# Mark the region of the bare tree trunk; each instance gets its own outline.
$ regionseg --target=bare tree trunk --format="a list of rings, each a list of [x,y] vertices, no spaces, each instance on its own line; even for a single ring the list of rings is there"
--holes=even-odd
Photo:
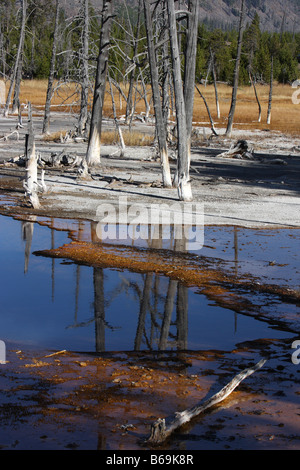
[[[208,104],[204,96],[198,86],[196,86],[196,88],[198,92],[203,100],[206,107],[206,108],[209,118],[211,125],[211,129],[215,136],[216,135],[217,137],[217,133],[214,127],[214,123],[212,118]]]
[[[12,114],[16,114],[18,112],[19,102],[20,88],[22,76],[23,64],[23,57],[24,41],[19,61],[18,66],[15,83],[14,94],[12,106]]]
[[[129,119],[132,117],[133,111],[133,92],[134,84],[136,73],[136,68],[135,68],[131,71],[129,81],[129,89],[126,104],[125,123],[128,123]],[[134,37],[134,33],[132,30],[132,34],[134,38],[133,54],[133,58],[137,55],[138,49],[138,43],[140,31],[140,20],[142,7],[141,2],[141,0],[139,0],[138,5],[138,12],[137,21],[136,36]]]
[[[28,103],[28,132],[26,135],[25,147],[26,169],[26,180],[24,183],[24,187],[26,194],[30,201],[32,205],[35,209],[40,207],[40,204],[37,192],[38,188],[38,183],[37,158],[35,150],[35,145],[33,129],[32,114],[31,107],[31,103]]]
[[[110,35],[113,6],[113,0],[104,0],[103,2],[101,28],[99,50],[95,83],[93,103],[89,138],[86,159],[88,165],[91,166],[100,164],[101,139],[102,119],[103,108],[105,92],[107,72],[108,68],[108,56],[110,41]]]
[[[274,58],[272,54],[271,61],[271,65],[270,82],[269,99],[267,115],[267,124],[270,124],[271,122],[271,112],[272,104],[273,86],[273,82]]]
[[[0,73],[4,76],[2,77],[5,78],[6,72],[6,63],[5,56],[4,39],[4,35],[2,31],[2,26],[0,21],[0,63],[2,63],[2,69]]]
[[[51,59],[49,75],[47,91],[45,107],[44,118],[42,132],[47,133],[49,132],[50,120],[50,109],[53,90],[54,75],[55,71],[56,57],[56,53],[58,37],[59,12],[59,0],[56,0],[56,9],[55,20],[54,33]]]
[[[186,56],[184,74],[184,97],[186,113],[186,121],[188,144],[190,147],[190,139],[192,130],[193,112],[194,105],[195,85],[196,54],[197,52],[198,23],[199,0],[189,0],[188,5],[189,12],[187,29],[187,43],[185,52]]]
[[[146,27],[148,48],[149,63],[150,67],[153,102],[155,115],[156,129],[162,172],[163,187],[172,187],[171,175],[168,157],[167,142],[167,135],[165,127],[160,95],[159,84],[159,76],[156,57],[154,40],[152,26],[152,22],[150,6],[150,0],[144,0],[144,7]]]
[[[22,19],[21,23],[20,36],[17,53],[13,69],[10,80],[10,86],[3,114],[6,118],[8,116],[9,108],[13,90],[15,83],[19,67],[22,68],[21,61],[24,46],[25,34],[26,19],[27,5],[27,0],[22,0]],[[18,100],[18,91],[17,93],[17,102]],[[21,68],[20,71],[21,74]]]
[[[215,57],[213,52],[211,50],[210,52],[212,60],[212,68],[214,85],[215,95],[216,106],[217,114],[217,118],[220,119],[220,110],[218,94],[217,81],[216,72],[215,61]]]
[[[121,152],[120,156],[124,156],[125,150],[125,145],[121,128],[118,120],[117,115],[114,97],[113,91],[112,84],[110,77],[108,75],[110,90],[112,102],[113,111],[114,115],[114,119],[117,131],[118,131],[119,139],[120,140]]]
[[[241,5],[238,41],[237,54],[234,73],[233,86],[231,106],[228,117],[228,122],[226,131],[226,135],[231,135],[236,104],[239,79],[240,62],[241,58],[242,44],[244,28],[245,6],[245,0],[242,0]]]
[[[83,41],[82,48],[83,46],[82,61],[81,96],[80,113],[78,123],[78,133],[80,136],[84,134],[86,127],[88,116],[88,104],[89,82],[88,57],[89,53],[89,5],[88,0],[83,0],[84,27],[83,28]]]
[[[177,175],[178,195],[180,200],[185,201],[192,201],[192,194],[189,176],[190,157],[189,152],[189,144],[187,120],[186,115],[186,111],[181,73],[181,67],[178,43],[175,10],[174,0],[168,0],[167,5],[169,21],[169,30],[171,50],[174,91],[175,99],[178,145],[177,168]]]

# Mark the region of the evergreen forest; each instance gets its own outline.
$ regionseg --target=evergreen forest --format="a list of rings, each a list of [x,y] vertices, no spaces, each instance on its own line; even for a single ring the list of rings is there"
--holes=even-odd
[[[255,13],[252,22],[245,24],[239,79],[241,85],[249,85],[249,71],[258,83],[269,83],[272,58],[273,58],[273,78],[281,84],[291,83],[298,78],[299,70],[298,66],[300,54],[300,33],[287,31],[269,32],[261,30],[259,13]],[[21,75],[23,79],[44,79],[49,77],[55,20],[56,0],[27,0],[25,37],[22,53],[22,64]],[[111,34],[111,42],[109,63],[116,81],[122,81],[127,77],[132,65],[144,67],[147,60],[147,44],[145,28],[142,14],[138,25],[136,8],[130,6],[131,2],[121,2],[114,9],[114,19]],[[200,18],[198,37],[196,68],[196,81],[212,79],[211,57],[214,57],[214,67],[217,80],[231,84],[234,69],[238,37],[238,30],[226,30],[209,28]],[[59,3],[59,22],[55,72],[55,79],[77,82],[79,78],[80,63],[83,52],[83,0],[74,12],[66,11]],[[10,80],[17,55],[22,17],[22,0],[1,0],[0,11],[0,78]],[[97,56],[101,21],[100,12],[89,5],[89,64],[91,79],[94,73]],[[184,39],[181,43],[182,59],[186,57]]]

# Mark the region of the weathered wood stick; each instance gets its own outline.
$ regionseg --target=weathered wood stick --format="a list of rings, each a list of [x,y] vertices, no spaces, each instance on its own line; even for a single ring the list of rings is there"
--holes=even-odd
[[[170,436],[173,431],[208,409],[219,403],[229,396],[236,387],[246,378],[262,367],[265,363],[267,359],[262,359],[254,366],[244,370],[237,375],[225,386],[217,393],[202,403],[181,412],[177,412],[172,416],[165,419],[160,418],[151,425],[151,432],[149,437],[145,441],[145,443],[156,444],[156,445],[160,444]],[[166,424],[167,420],[169,424]]]

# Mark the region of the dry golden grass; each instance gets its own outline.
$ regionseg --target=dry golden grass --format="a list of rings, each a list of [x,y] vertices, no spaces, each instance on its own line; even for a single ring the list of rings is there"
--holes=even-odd
[[[130,131],[122,132],[124,142],[126,146],[147,146],[153,144],[153,136],[132,130],[134,131]],[[119,144],[119,136],[117,132],[113,131],[103,131],[101,135],[101,139],[102,143],[107,144]]]
[[[257,91],[262,110],[262,118],[260,123],[258,123],[258,106],[255,97],[254,91],[252,87],[240,87],[238,91],[237,100],[237,104],[234,117],[234,124],[236,128],[247,129],[264,129],[275,130],[289,134],[300,135],[300,105],[293,104],[292,99],[292,95],[295,90],[291,86],[275,84],[273,90],[273,94],[271,120],[271,124],[267,126],[267,113],[269,97],[269,86],[257,85]],[[202,87],[201,91],[209,104],[210,109],[216,128],[221,127],[226,127],[227,123],[227,118],[231,102],[231,88],[225,85],[219,85],[218,89],[221,117],[218,121],[216,111],[214,90],[213,86]],[[207,121],[207,115],[203,101],[198,92],[195,96],[194,116],[194,120],[200,122]]]
[[[280,131],[289,134],[300,135],[300,105],[293,104],[292,97],[295,89],[288,85],[274,84],[271,125],[267,125],[266,121],[268,104],[269,86],[258,85],[257,90],[262,108],[262,118],[261,123],[257,123],[258,115],[258,108],[255,98],[253,87],[241,87],[238,91],[238,97],[234,120],[234,127],[244,129],[267,129]],[[218,90],[221,114],[221,118],[217,120],[214,90],[213,85],[201,86],[201,90],[209,105],[216,128],[226,127],[228,114],[230,106],[232,88],[224,84],[219,84]],[[52,100],[52,110],[78,112],[79,95],[75,84],[67,84],[59,88]],[[27,80],[22,82],[20,97],[21,102],[29,101],[36,107],[43,107],[46,98],[47,80]],[[209,126],[209,122],[206,109],[202,99],[196,90],[195,95],[194,122]],[[125,102],[115,89],[115,101],[118,117],[125,114]],[[104,116],[113,117],[111,97],[107,93],[104,108]],[[145,141],[144,135],[131,137],[128,133],[125,140],[133,142],[126,145],[141,145],[137,142]],[[136,113],[144,112],[144,103],[141,98],[136,105]],[[126,94],[126,85],[121,86]],[[107,138],[116,138],[115,134]]]

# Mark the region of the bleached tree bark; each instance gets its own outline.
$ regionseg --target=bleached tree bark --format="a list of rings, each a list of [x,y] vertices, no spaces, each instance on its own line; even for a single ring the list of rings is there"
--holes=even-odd
[[[43,124],[42,133],[49,133],[50,119],[50,109],[53,90],[54,77],[55,71],[56,58],[56,54],[58,38],[59,12],[59,0],[56,0],[56,6],[55,19],[54,32],[51,58],[49,75],[45,107]]]
[[[22,16],[19,41],[17,53],[13,69],[10,80],[10,86],[7,97],[6,102],[3,113],[4,117],[8,117],[9,108],[14,87],[19,67],[21,67],[21,59],[23,51],[25,38],[26,17],[27,9],[27,0],[22,0]],[[18,100],[18,91],[17,93],[17,102]],[[21,74],[21,70],[19,68],[20,72]]]
[[[165,187],[172,187],[172,182],[168,157],[167,140],[166,126],[165,128],[159,85],[159,75],[155,48],[151,10],[150,5],[151,4],[150,0],[144,0],[144,10],[146,27],[148,51],[151,79],[153,102],[155,116],[156,132],[158,142],[158,146],[161,165],[163,185]]]
[[[101,28],[99,50],[95,83],[93,102],[91,121],[89,138],[86,159],[88,166],[92,166],[100,164],[101,139],[102,119],[103,108],[105,92],[107,72],[108,68],[108,55],[110,43],[110,33],[112,20],[113,4],[113,0],[104,0],[103,2]]]
[[[30,201],[34,209],[38,209],[40,206],[39,198],[37,193],[38,189],[38,178],[37,157],[35,149],[35,145],[32,118],[31,103],[28,103],[28,132],[26,135],[25,147],[26,169],[26,179],[23,185],[25,190],[26,195]]]
[[[234,72],[233,85],[231,104],[230,111],[229,111],[227,128],[225,134],[230,136],[232,131],[233,122],[236,105],[239,79],[240,62],[241,58],[242,46],[243,35],[245,24],[245,0],[242,0],[241,5],[240,17],[239,28],[238,41],[237,54]]]
[[[190,160],[189,147],[188,128],[189,124],[186,117],[186,109],[184,97],[179,50],[178,43],[175,10],[174,0],[167,0],[167,6],[169,22],[169,31],[171,51],[174,93],[175,99],[177,130],[177,136],[178,140],[177,149],[178,153],[177,158],[177,183],[179,199],[183,201],[192,201],[192,193],[189,175]]]

